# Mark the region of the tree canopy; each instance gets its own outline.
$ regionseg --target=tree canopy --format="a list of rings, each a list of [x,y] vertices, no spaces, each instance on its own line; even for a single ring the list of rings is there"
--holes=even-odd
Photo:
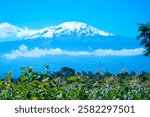
[[[139,24],[139,28],[138,26],[139,32],[140,33],[139,36],[136,38],[142,40],[140,41],[141,43],[145,48],[144,54],[147,56],[150,56],[150,23],[145,23],[147,24]]]

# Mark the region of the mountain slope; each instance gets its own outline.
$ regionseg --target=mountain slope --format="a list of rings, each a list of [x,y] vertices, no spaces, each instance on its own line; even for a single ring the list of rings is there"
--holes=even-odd
[[[128,49],[138,48],[140,47],[139,42],[132,38],[123,37],[114,35],[115,34],[108,33],[101,30],[95,28],[87,24],[79,22],[66,22],[56,26],[52,26],[48,27],[38,30],[32,30],[27,28],[23,29],[18,27],[13,26],[6,24],[5,24],[7,28],[7,33],[8,31],[10,36],[11,34],[9,33],[13,32],[17,34],[15,35],[21,35],[22,33],[23,38],[17,38],[20,36],[15,37],[18,39],[13,39],[10,41],[0,42],[0,52],[4,52],[3,53],[12,51],[12,50],[16,49],[21,45],[26,45],[30,49],[37,47],[42,48],[60,48],[66,50],[80,50],[78,51],[93,49],[115,49],[113,50]],[[27,34],[23,36],[24,32],[28,32]],[[11,31],[9,31],[8,27],[10,27]],[[12,37],[13,38],[15,38],[14,33]]]
[[[78,22],[67,22],[63,23],[57,26],[52,26],[45,28],[44,28],[40,30],[35,34],[34,34],[29,37],[26,38],[28,39],[42,37],[46,38],[50,38],[64,36],[71,36],[78,37],[85,36],[83,37],[96,36],[113,36],[113,34],[100,30],[97,29],[91,26],[84,23]]]

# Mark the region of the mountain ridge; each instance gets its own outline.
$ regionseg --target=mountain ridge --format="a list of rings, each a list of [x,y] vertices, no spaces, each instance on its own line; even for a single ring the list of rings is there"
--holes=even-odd
[[[41,30],[36,34],[31,36],[32,37],[27,37],[29,38],[33,38],[42,37],[51,38],[55,36],[57,37],[62,36],[69,36],[75,34],[76,37],[85,36],[93,36],[97,35],[102,36],[113,36],[115,35],[101,30],[100,30],[89,25],[81,22],[65,22],[57,26],[50,26],[49,28],[45,28]],[[42,35],[39,34],[43,33],[42,34]]]
[[[79,22],[65,22],[60,24],[56,26],[51,26],[40,29],[30,29],[27,27],[21,28],[17,26],[9,24],[10,23],[5,22],[0,24],[0,35],[1,33],[0,40],[1,38],[0,43],[1,41],[5,41],[9,40],[12,41],[24,39],[28,39],[43,38],[51,38],[65,36],[73,36],[78,38],[79,37],[84,37],[101,36],[115,36],[114,34],[106,32],[102,30],[96,28],[85,23]]]

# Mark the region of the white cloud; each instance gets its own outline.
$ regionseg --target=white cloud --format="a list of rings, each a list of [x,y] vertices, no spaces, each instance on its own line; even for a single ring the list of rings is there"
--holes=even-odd
[[[112,56],[130,56],[139,55],[143,53],[144,49],[142,48],[136,48],[134,49],[125,49],[119,50],[105,49],[106,50],[101,49],[95,50],[93,53],[98,56],[109,56],[107,55]]]
[[[37,33],[39,31],[37,30],[33,30],[26,28],[28,27],[22,28],[9,24],[10,23],[0,23],[0,39],[3,40],[5,39],[6,40],[5,38],[24,38],[32,35]]]
[[[8,54],[3,55],[8,59],[15,59],[19,57],[26,57],[35,58],[48,55],[57,55],[62,53],[62,50],[58,48],[54,49],[40,49],[37,47],[32,50],[28,50],[28,47],[24,45],[21,45],[18,50],[12,50],[12,52]]]
[[[10,59],[15,59],[21,57],[37,58],[40,57],[50,55],[60,55],[77,56],[87,56],[91,55],[98,56],[134,56],[142,54],[144,50],[143,48],[127,49],[120,50],[104,49],[99,49],[92,51],[69,51],[63,50],[59,48],[51,49],[41,49],[37,47],[32,50],[29,50],[27,46],[23,45],[21,45],[18,50],[12,50],[12,52],[10,53],[4,54],[5,58]]]
[[[19,48],[19,50],[23,52],[28,50],[28,47],[24,45],[21,45]]]
[[[0,26],[0,38],[5,38],[13,36],[15,36],[18,31],[20,30],[20,28],[7,23],[1,23]]]
[[[25,38],[32,35],[37,33],[39,31],[37,30],[28,29],[27,27],[24,28],[19,30],[21,31],[17,32],[16,37],[21,38],[25,37],[23,38]]]

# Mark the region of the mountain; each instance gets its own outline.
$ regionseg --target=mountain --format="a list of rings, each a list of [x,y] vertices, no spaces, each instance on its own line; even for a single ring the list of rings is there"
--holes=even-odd
[[[34,34],[29,37],[27,37],[27,39],[36,38],[42,37],[47,38],[51,38],[63,36],[73,36],[78,37],[85,36],[83,37],[98,36],[113,36],[113,34],[100,30],[97,29],[91,26],[84,23],[78,22],[66,22],[64,23],[63,23],[57,26],[52,26],[44,28],[38,31],[36,31],[38,32]]]
[[[51,26],[36,30],[34,29],[22,28],[5,23],[2,25],[6,25],[7,29],[5,33],[9,33],[7,34],[12,36],[10,38],[9,36],[9,41],[4,41],[0,43],[0,52],[4,52],[5,51],[9,52],[13,49],[17,49],[19,46],[24,45],[28,46],[30,48],[38,47],[41,48],[59,48],[69,50],[89,50],[89,48],[94,49],[110,49],[110,48],[115,50],[126,49],[140,48],[141,47],[138,41],[137,41],[133,38],[129,38],[120,36],[110,33],[100,30],[89,25],[84,23],[78,22],[66,22],[56,26]],[[11,31],[8,30],[10,29]]]
[[[109,71],[115,73],[119,71],[123,68],[125,68],[130,71],[134,70],[138,72],[143,71],[150,71],[150,68],[146,65],[150,63],[149,58],[143,56],[144,47],[143,49],[138,41],[134,38],[125,37],[117,35],[103,31],[84,23],[78,22],[66,22],[56,26],[51,26],[40,29],[30,29],[26,27],[22,28],[6,23],[0,24],[0,34],[2,34],[0,37],[0,66],[1,64],[0,70],[2,74],[11,70],[18,74],[21,67],[34,66],[37,71],[41,70],[45,64],[49,64],[54,71],[59,69],[61,67],[66,66],[71,67],[76,69],[76,71],[80,71],[84,70],[86,71],[90,70],[94,72],[98,70],[100,66],[105,68],[105,71]]]

